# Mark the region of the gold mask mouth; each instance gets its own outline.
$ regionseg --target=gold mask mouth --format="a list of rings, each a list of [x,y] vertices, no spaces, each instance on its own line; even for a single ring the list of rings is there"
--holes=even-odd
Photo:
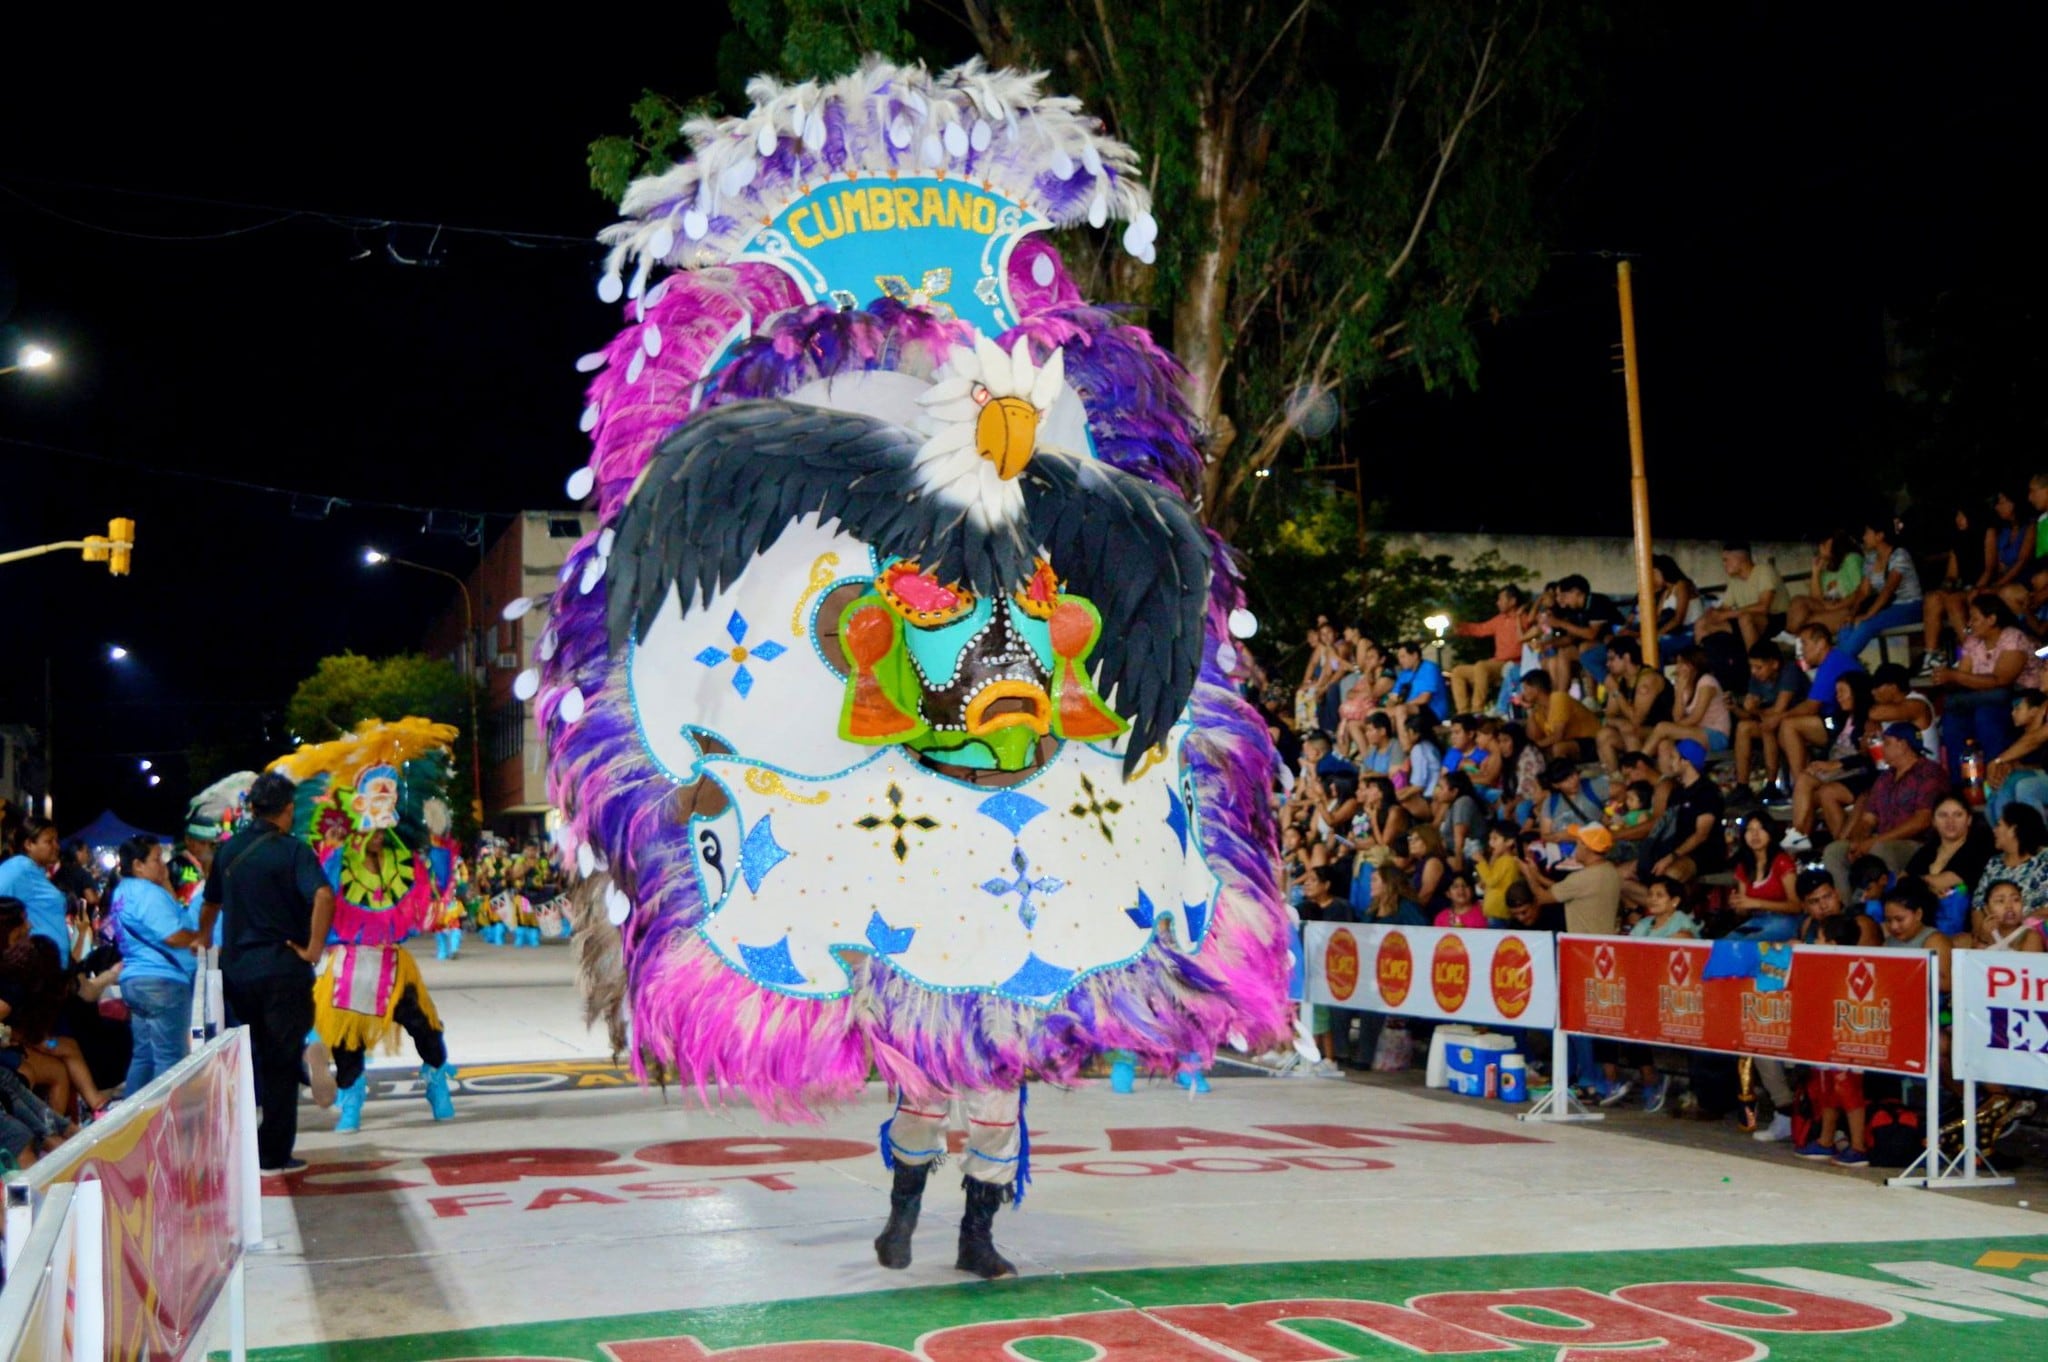
[[[1001,478],[1011,481],[1022,473],[1033,455],[1039,418],[1038,410],[1026,399],[1017,397],[990,398],[982,407],[976,426],[976,448],[978,453],[994,465]]]
[[[975,695],[966,707],[965,718],[968,735],[978,737],[1009,727],[1026,726],[1042,737],[1050,732],[1051,699],[1042,687],[1032,682],[1012,679],[993,682]]]

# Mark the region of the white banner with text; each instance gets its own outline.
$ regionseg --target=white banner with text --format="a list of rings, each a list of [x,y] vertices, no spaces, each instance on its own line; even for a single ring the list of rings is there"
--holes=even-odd
[[[1312,922],[1305,925],[1306,984],[1311,1003],[1451,1021],[1548,1030],[1555,1026],[1558,1013],[1555,937],[1549,933],[1486,929],[1433,928]]]
[[[1953,1068],[1958,1077],[2040,1089],[2048,1087],[2048,955],[2001,951],[1956,950],[1951,954]]]

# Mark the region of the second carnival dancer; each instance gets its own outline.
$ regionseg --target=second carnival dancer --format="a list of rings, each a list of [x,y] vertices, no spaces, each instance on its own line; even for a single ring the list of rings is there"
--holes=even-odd
[[[344,739],[303,747],[270,767],[298,781],[295,832],[314,847],[336,895],[329,945],[314,986],[314,1028],[334,1057],[339,1133],[358,1132],[367,1095],[366,1052],[384,1041],[395,1050],[398,1027],[409,1034],[419,1055],[426,1099],[436,1121],[455,1115],[449,1083],[457,1071],[449,1065],[441,1021],[416,964],[402,943],[419,932],[434,930],[453,885],[437,883],[429,853],[433,803],[445,805],[455,728],[410,717],[396,722],[365,721]]]
[[[971,64],[940,74],[874,61],[827,85],[754,81],[745,118],[690,123],[691,155],[628,191],[600,296],[627,309],[626,329],[585,363],[593,457],[568,483],[600,521],[571,554],[519,696],[534,700],[547,738],[562,864],[576,867],[586,995],[635,1046],[635,1066],[742,1093],[772,1119],[805,1120],[881,1075],[896,1097],[879,1139],[893,1181],[877,1261],[901,1269],[954,1110],[967,1124],[958,1268],[986,1279],[1015,1273],[992,1241],[995,1212],[1030,1182],[1026,1080],[1069,1086],[1103,1052],[1127,1050],[1155,1072],[1208,1064],[1220,1044],[1259,1048],[1287,1034],[1288,914],[1275,889],[1268,732],[1234,688],[1245,667],[1228,631],[1252,632],[1235,569],[1189,506],[1203,467],[1179,369],[1140,327],[1083,299],[1045,232],[1123,219],[1125,248],[1149,262],[1157,233],[1134,152],[1030,76]]]

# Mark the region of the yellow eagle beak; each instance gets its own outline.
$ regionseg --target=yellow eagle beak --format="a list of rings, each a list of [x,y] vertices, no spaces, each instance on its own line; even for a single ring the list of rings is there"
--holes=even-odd
[[[992,463],[1005,481],[1016,478],[1028,464],[1034,452],[1039,415],[1035,407],[1025,398],[1010,396],[989,399],[983,406],[977,421],[976,446],[980,455]]]

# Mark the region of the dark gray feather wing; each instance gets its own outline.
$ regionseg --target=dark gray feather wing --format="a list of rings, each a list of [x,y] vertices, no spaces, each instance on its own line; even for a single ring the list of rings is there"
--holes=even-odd
[[[607,572],[609,628],[615,648],[630,634],[643,640],[672,584],[687,609],[697,592],[707,598],[735,581],[755,556],[769,550],[789,524],[813,512],[886,555],[913,558],[943,581],[961,581],[987,595],[1010,590],[1028,579],[1035,558],[1022,524],[990,530],[977,526],[964,513],[922,492],[911,469],[923,437],[908,429],[874,418],[783,401],[765,400],[718,406],[690,420],[661,444],[620,520]]]
[[[1175,493],[1106,464],[1067,455],[1040,452],[1023,472],[1031,533],[1068,589],[1095,604],[1105,626],[1092,660],[1092,677],[1101,693],[1132,726],[1125,762],[1127,776],[1152,746],[1164,739],[1188,702],[1200,668],[1212,565],[1211,542],[1189,507]]]

